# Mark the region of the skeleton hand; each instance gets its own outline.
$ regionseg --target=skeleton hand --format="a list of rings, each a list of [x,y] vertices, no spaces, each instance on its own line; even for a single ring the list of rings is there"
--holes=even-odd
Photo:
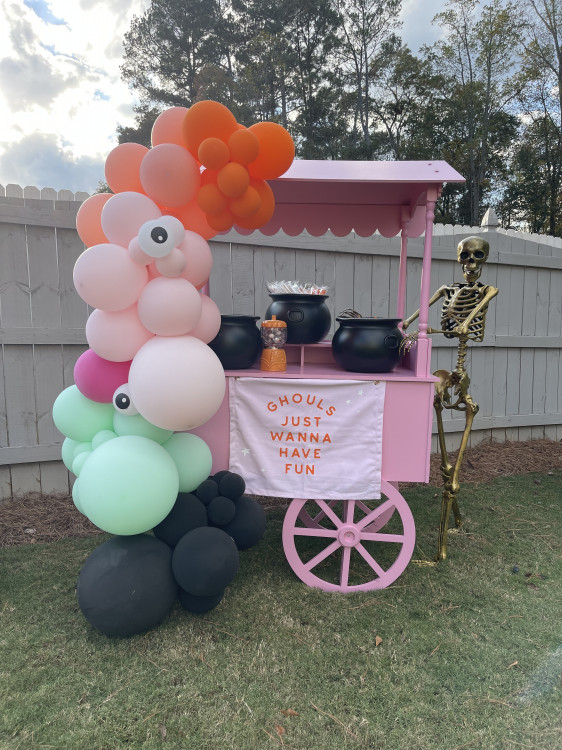
[[[455,327],[454,330],[455,335],[459,336],[463,336],[468,335],[469,331],[469,324],[465,321],[464,323]]]

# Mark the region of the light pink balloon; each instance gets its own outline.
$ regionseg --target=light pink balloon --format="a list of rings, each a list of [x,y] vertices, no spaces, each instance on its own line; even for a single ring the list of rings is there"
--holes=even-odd
[[[153,280],[148,283],[140,296],[138,304],[138,314],[143,325],[152,333],[163,336],[177,336],[189,333],[196,325],[199,320],[202,306],[200,294],[190,282],[182,278],[171,278],[161,277]]]
[[[88,318],[85,329],[87,341],[92,349],[102,358],[116,362],[124,362],[128,360],[132,360],[137,351],[154,335],[142,325],[137,312],[137,306],[134,305],[124,310],[111,312],[100,310],[94,310]]]
[[[159,218],[162,214],[156,203],[147,196],[134,192],[122,192],[111,197],[103,207],[101,215],[101,226],[107,238],[111,242],[127,247],[132,239],[136,237],[141,226],[147,221]]]
[[[147,266],[154,261],[153,257],[145,253],[140,246],[138,239],[138,237],[134,237],[130,242],[128,246],[128,250],[129,254],[133,260],[137,263]]]
[[[114,392],[119,386],[128,381],[128,377],[131,361],[115,362],[101,358],[90,348],[78,358],[74,368],[74,381],[80,392],[89,399],[101,403],[111,403]]]
[[[190,331],[190,335],[195,337],[207,344],[214,339],[218,333],[221,325],[221,314],[219,308],[211,298],[201,293],[201,301],[202,305],[200,318],[196,326]]]
[[[204,238],[192,231],[186,230],[184,239],[179,248],[184,254],[186,258],[186,266],[181,275],[189,281],[195,286],[200,287],[209,277],[213,262],[212,256],[209,244]]]
[[[151,142],[154,147],[163,143],[173,143],[185,147],[182,129],[184,119],[189,109],[183,107],[173,107],[166,110],[159,115],[154,123],[151,134]]]
[[[178,145],[170,143],[164,143],[151,148],[141,161],[140,172],[140,177],[144,190],[160,207],[177,207],[189,202],[195,196],[200,184],[200,174],[198,162],[194,158],[186,149]]]
[[[166,256],[155,261],[155,265],[157,269],[163,276],[170,277],[175,277],[180,276],[186,266],[186,259],[183,253],[177,248],[173,248],[171,252]]]
[[[128,252],[126,248],[120,245],[106,243],[93,246],[80,255],[75,264],[73,274],[74,285],[81,298],[91,306],[99,309],[115,311],[124,309],[134,304],[137,300],[148,279],[148,273],[145,266],[135,262]]]
[[[225,374],[219,359],[207,345],[192,336],[155,337],[146,343],[135,355],[129,374],[129,386],[132,398],[140,414],[151,423],[161,428],[177,431],[189,430],[207,422],[219,408],[223,400],[225,391]]]

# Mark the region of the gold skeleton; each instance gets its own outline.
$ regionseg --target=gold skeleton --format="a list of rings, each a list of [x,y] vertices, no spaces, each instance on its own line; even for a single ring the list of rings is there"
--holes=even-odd
[[[456,528],[460,527],[462,523],[457,497],[460,488],[459,477],[461,466],[474,418],[479,408],[468,392],[470,380],[465,368],[468,341],[483,341],[488,304],[498,293],[498,288],[481,284],[478,280],[489,254],[489,243],[480,237],[473,236],[460,241],[457,250],[457,260],[461,265],[465,282],[443,286],[434,293],[428,302],[430,306],[442,298],[441,330],[428,328],[427,333],[442,333],[448,338],[458,338],[457,362],[454,371],[439,370],[434,373],[440,380],[435,386],[434,407],[436,412],[441,458],[441,473],[444,484],[436,561],[447,557],[447,533],[450,513],[453,509]],[[454,466],[450,463],[445,443],[442,415],[443,408],[465,412],[465,425],[458,454]],[[419,310],[403,322],[403,331],[419,316]],[[406,342],[415,340],[419,334],[415,333],[407,337]],[[456,400],[452,400],[451,391],[455,394]]]

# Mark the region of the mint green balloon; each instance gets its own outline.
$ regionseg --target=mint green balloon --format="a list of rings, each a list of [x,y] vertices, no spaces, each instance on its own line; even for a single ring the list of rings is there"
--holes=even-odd
[[[197,488],[200,483],[207,479],[211,471],[212,463],[212,454],[206,443],[196,435],[189,433],[176,433],[162,445],[175,461],[179,476],[179,491],[188,493]]]
[[[62,444],[61,450],[61,454],[62,460],[64,464],[69,471],[72,471],[72,462],[74,458],[74,450],[79,444],[78,442],[69,438],[65,438]]]
[[[78,479],[76,479],[72,488],[72,496],[75,506],[80,513],[84,514],[79,498],[79,484]]]
[[[92,440],[92,449],[94,450],[107,441],[116,438],[117,434],[112,430],[102,430],[95,435]]]
[[[115,431],[119,436],[130,435],[135,435],[148,438],[158,443],[162,444],[172,436],[173,432],[156,426],[149,422],[139,414],[128,415],[115,411],[113,419],[113,427]]]
[[[53,404],[53,420],[58,430],[67,437],[80,442],[90,442],[96,433],[105,429],[112,429],[114,409],[113,404],[104,404],[92,401],[84,396],[78,389],[76,385],[72,385],[61,392]]]
[[[93,451],[81,470],[79,501],[85,515],[97,526],[107,532],[120,535],[133,535],[149,531],[166,517],[174,505],[179,490],[179,477],[174,461],[164,448],[154,441],[138,436],[122,436],[106,442]]]
[[[79,453],[75,457],[73,461],[71,470],[78,478],[85,463],[91,455],[91,450],[89,451],[83,451]]]

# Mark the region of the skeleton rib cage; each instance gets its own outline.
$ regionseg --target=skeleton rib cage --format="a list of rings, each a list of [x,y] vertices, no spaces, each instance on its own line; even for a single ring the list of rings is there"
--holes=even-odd
[[[453,338],[454,334],[450,332],[463,323],[473,310],[486,294],[489,287],[478,282],[474,284],[456,283],[442,288],[444,299],[441,315],[441,327],[447,338]],[[470,323],[467,338],[478,342],[482,341],[484,336],[485,322],[488,305],[486,305],[475,317]]]

